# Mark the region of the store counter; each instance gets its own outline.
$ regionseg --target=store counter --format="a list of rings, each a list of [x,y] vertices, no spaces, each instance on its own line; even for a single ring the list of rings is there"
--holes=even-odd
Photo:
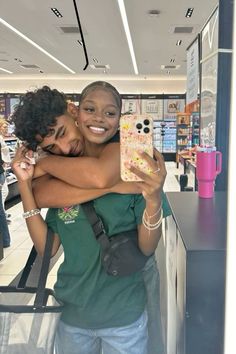
[[[166,219],[166,254],[167,276],[167,353],[190,354],[223,354],[224,305],[225,289],[225,258],[226,236],[226,193],[216,191],[214,199],[200,199],[197,192],[170,192],[166,193],[173,215]]]

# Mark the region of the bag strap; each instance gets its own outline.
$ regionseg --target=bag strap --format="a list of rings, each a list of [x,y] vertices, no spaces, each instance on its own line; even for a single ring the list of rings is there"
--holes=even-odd
[[[82,204],[81,205],[84,212],[92,228],[96,239],[103,249],[106,249],[109,245],[109,239],[106,233],[103,222],[99,216],[96,213],[93,203],[93,201],[89,201]]]
[[[45,306],[46,299],[45,294],[45,289],[48,273],[50,263],[52,247],[54,238],[53,235],[54,235],[53,231],[49,228],[48,227],[47,234],[47,235],[42,263],[40,274],[38,284],[35,301],[34,304],[36,308],[39,307]]]
[[[42,260],[41,268],[38,283],[35,300],[34,305],[37,308],[44,306],[46,301],[45,296],[45,289],[47,278],[50,263],[52,247],[53,243],[53,232],[52,230],[48,228],[45,246],[44,253]],[[37,252],[34,246],[33,246],[25,266],[22,273],[21,277],[17,286],[17,288],[25,288],[27,280],[31,271],[37,255]]]
[[[23,270],[17,286],[17,288],[23,289],[24,287],[25,289],[26,283],[27,281],[32,268],[36,258],[37,254],[37,252],[34,246],[33,246],[24,268]]]

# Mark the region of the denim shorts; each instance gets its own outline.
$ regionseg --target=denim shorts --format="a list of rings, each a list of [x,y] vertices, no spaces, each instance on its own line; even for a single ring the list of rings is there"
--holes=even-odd
[[[59,323],[56,335],[55,346],[56,349],[55,354],[147,354],[147,341],[148,337],[147,326],[147,315],[146,310],[135,322],[127,326],[120,327],[106,328],[93,330],[89,329],[84,329],[76,327],[70,326],[61,321]]]

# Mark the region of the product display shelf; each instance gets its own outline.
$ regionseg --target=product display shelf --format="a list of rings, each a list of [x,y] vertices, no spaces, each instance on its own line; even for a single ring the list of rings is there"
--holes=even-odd
[[[197,145],[199,145],[199,141],[200,127],[199,116],[199,112],[192,112],[191,114],[191,118],[192,134],[192,146]]]
[[[160,151],[164,156],[165,160],[175,160],[176,148],[176,125],[174,121],[153,121],[153,137],[154,147]],[[171,159],[171,155],[173,155],[172,157]]]
[[[188,113],[178,113],[177,115],[176,130],[176,159],[177,169],[179,165],[179,155],[182,150],[186,150],[192,146],[191,128],[190,121],[190,114]]]
[[[17,183],[17,179],[11,168],[11,166],[9,165],[6,170],[6,177],[9,190],[8,197],[7,195],[6,201],[7,201],[19,195],[18,187]],[[14,157],[18,139],[15,137],[6,137],[4,139],[10,151],[10,155],[11,159]]]

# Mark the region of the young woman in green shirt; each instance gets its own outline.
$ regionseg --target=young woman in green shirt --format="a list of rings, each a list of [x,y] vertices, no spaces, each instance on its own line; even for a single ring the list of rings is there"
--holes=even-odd
[[[20,138],[28,141],[33,149],[38,144],[44,149],[55,154],[78,155],[82,152],[85,157],[73,158],[68,159],[60,156],[50,156],[40,161],[38,165],[38,171],[43,170],[76,186],[89,188],[102,187],[114,183],[119,175],[119,164],[115,163],[119,153],[119,144],[106,144],[114,135],[118,126],[121,108],[119,95],[111,91],[110,87],[99,84],[89,87],[84,98],[82,93],[79,110],[73,104],[68,104],[67,110],[60,112],[57,104],[57,111],[54,116],[55,122],[48,122],[48,111],[43,107],[47,130],[37,132],[38,126],[34,124],[32,129],[25,137],[19,118],[25,116],[26,111],[42,107],[33,102],[34,93],[30,99],[28,108],[26,99],[15,114],[16,132]],[[86,247],[81,246],[81,240],[75,239],[79,229],[84,234],[89,235],[90,226],[85,219],[81,209],[77,206],[68,211],[62,209],[49,211],[47,222],[56,234],[53,252],[55,253],[61,242],[64,248],[65,261],[61,266],[55,288],[58,295],[66,304],[66,309],[62,317],[62,324],[77,329],[100,329],[118,327],[127,327],[141,318],[145,323],[143,311],[145,303],[145,293],[141,274],[136,273],[127,279],[128,284],[122,279],[118,280],[106,275],[101,267],[99,255],[99,247],[92,234],[86,238]],[[147,215],[154,215],[151,220],[152,225],[160,218],[161,194],[166,173],[163,159],[159,153],[155,152],[156,161],[143,154],[148,161],[153,171],[159,170],[159,172],[146,175],[132,167],[132,171],[145,180],[137,185],[144,196],[109,194],[94,201],[96,211],[103,219],[109,235],[119,232],[122,227],[129,231],[128,225],[138,224],[139,236],[139,246],[143,253],[148,255],[154,252],[161,234],[161,226],[154,230],[147,230],[142,223],[142,217],[145,206]],[[17,153],[14,163],[15,172],[18,176],[25,211],[36,208],[36,204],[31,191],[32,167],[27,164],[24,147]],[[39,213],[26,220],[31,236],[39,252],[43,252],[47,224],[43,221]],[[139,344],[131,345],[128,339],[135,338],[128,329],[126,342],[129,347],[127,353],[136,353],[138,347],[138,353],[145,352],[145,324],[141,335],[135,330]],[[81,262],[83,255],[78,256],[77,252],[80,248],[92,253],[85,256],[86,269],[92,265],[93,273],[84,271],[77,277],[75,271],[82,268]],[[65,186],[59,192],[60,205],[75,204],[75,200],[66,200],[68,188],[75,192],[76,188]],[[107,345],[117,347],[122,352],[119,342],[110,344],[103,337],[103,350]],[[37,200],[39,205],[44,182],[38,185]],[[58,182],[62,188],[63,182],[50,180],[44,185],[48,188]],[[29,168],[20,171],[21,162],[25,162]],[[76,215],[75,219],[71,219],[69,224],[63,221],[72,215]],[[74,124],[74,119],[79,122],[79,127],[83,138]],[[44,89],[49,95],[49,102],[56,93],[52,93]],[[107,303],[111,303],[110,310],[105,311],[104,307]],[[79,333],[79,338],[83,343],[84,334]],[[59,206],[55,197],[52,206]],[[71,328],[63,328],[63,332],[70,332]],[[67,345],[72,345],[72,338],[67,340]],[[35,115],[27,115],[32,122]],[[69,241],[68,233],[75,236]],[[78,261],[78,268],[72,265]],[[92,200],[97,196],[90,194]],[[38,231],[39,227],[42,231],[40,236]],[[65,352],[70,353],[67,346]],[[24,125],[29,130],[25,120]],[[109,187],[104,193],[109,193]],[[81,289],[85,290],[84,296]],[[67,213],[72,212],[68,217]],[[116,298],[120,300],[115,302]]]

